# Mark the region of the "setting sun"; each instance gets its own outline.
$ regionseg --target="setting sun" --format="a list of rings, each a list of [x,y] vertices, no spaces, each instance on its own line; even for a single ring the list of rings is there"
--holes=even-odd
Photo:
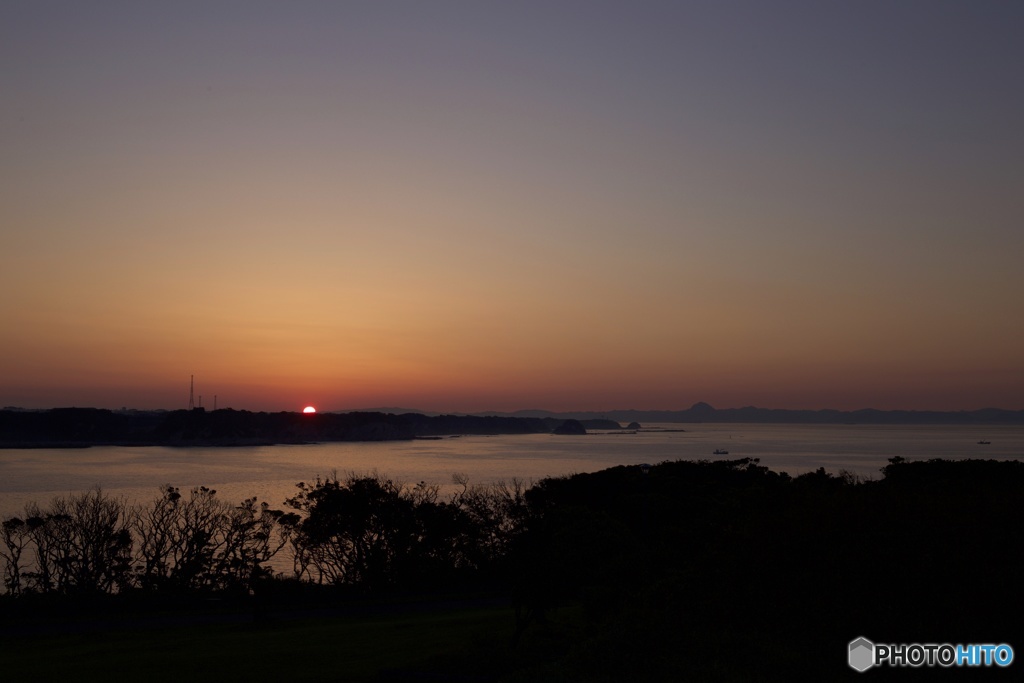
[[[302,412],[307,414],[311,414],[316,413],[316,408],[313,406],[308,406],[304,408]]]

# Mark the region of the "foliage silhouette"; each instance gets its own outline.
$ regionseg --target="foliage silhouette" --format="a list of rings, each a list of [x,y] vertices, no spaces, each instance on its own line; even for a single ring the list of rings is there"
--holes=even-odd
[[[455,493],[443,500],[434,485],[407,486],[377,475],[332,476],[299,486],[288,514],[248,500],[237,506],[221,502],[211,490],[199,488],[187,496],[168,486],[154,503],[135,510],[97,490],[4,520],[0,533],[6,601],[37,595],[247,593],[253,586],[290,604],[303,600],[322,601],[340,586],[379,597],[483,586],[512,600],[507,649],[490,663],[534,679],[623,680],[836,680],[852,675],[842,656],[850,639],[862,634],[882,642],[1016,642],[1020,635],[1016,606],[1024,603],[1020,549],[1024,542],[1024,523],[1017,507],[1024,494],[1024,463],[985,461],[907,461],[894,457],[875,480],[819,470],[795,477],[770,471],[755,460],[664,463],[546,479],[527,489],[520,482],[478,487],[457,475]],[[268,580],[267,562],[286,546],[294,552],[296,581]]]
[[[525,508],[521,483],[470,487],[464,476],[455,480],[463,487],[448,500],[440,500],[437,486],[420,483],[411,487],[377,475],[352,475],[340,480],[337,474],[297,485],[299,492],[286,503],[304,516],[290,537],[297,577],[321,583],[358,585],[370,590],[451,584],[471,573],[494,572],[504,557]]]
[[[216,498],[216,491],[202,486],[192,490],[189,496],[182,496],[177,488],[165,486],[161,496],[148,506],[132,506],[97,489],[76,496],[56,497],[45,510],[34,502],[25,507],[25,520],[15,516],[3,521],[0,544],[5,589],[13,596],[28,593],[86,593],[115,594],[138,588],[146,590],[248,590],[271,574],[265,565],[283,547],[299,518],[248,499],[235,506]]]

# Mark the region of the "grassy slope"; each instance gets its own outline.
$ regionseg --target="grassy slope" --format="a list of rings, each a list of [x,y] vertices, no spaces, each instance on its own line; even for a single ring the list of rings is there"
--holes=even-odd
[[[131,630],[130,622],[116,628],[75,634],[4,638],[2,659],[5,680],[144,680],[149,681],[216,680],[363,681],[422,676],[477,675],[488,651],[500,652],[512,633],[512,617],[509,608],[488,607],[455,611],[442,610],[400,615],[251,621],[247,623],[183,626]]]

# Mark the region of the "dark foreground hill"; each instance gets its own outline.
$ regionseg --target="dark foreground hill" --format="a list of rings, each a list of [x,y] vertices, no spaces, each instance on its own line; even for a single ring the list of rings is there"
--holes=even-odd
[[[793,478],[749,460],[665,463],[543,480],[527,491],[465,491],[449,503],[389,489],[390,481],[355,477],[304,488],[294,538],[310,557],[351,567],[329,583],[239,576],[242,590],[173,592],[171,583],[142,581],[147,570],[132,563],[121,570],[126,589],[111,596],[88,590],[78,573],[64,590],[38,573],[21,576],[22,594],[0,598],[0,634],[11,646],[3,661],[10,680],[60,680],[58,665],[72,661],[77,680],[127,680],[127,674],[144,669],[153,680],[173,680],[181,671],[166,661],[204,661],[202,680],[281,679],[319,681],[786,681],[1019,679],[1024,647],[1019,607],[1024,603],[1024,524],[1018,508],[1024,493],[1024,463],[985,461],[907,462],[895,457],[875,481],[818,471]],[[862,636],[877,644],[1009,645],[1016,654],[1009,666],[879,666],[860,674],[848,665],[848,644]],[[5,520],[12,539],[0,547],[19,547],[15,532],[45,530],[48,520],[59,541],[70,519]],[[111,610],[102,631],[62,639],[55,637],[70,618],[93,630],[96,611]],[[448,597],[429,604],[430,620],[393,622],[381,618],[412,609],[440,591]],[[198,632],[215,603],[245,622]],[[164,622],[163,636],[141,640],[139,627],[150,603]],[[472,606],[471,627],[455,632],[444,625]],[[349,638],[359,638],[359,650],[346,657],[339,648]],[[196,576],[225,570],[209,560]],[[103,647],[107,658],[81,654]],[[370,671],[356,670],[375,654]],[[415,653],[400,650],[418,642]]]
[[[169,446],[252,445],[330,441],[377,441],[440,437],[467,434],[481,435],[551,433],[585,433],[586,429],[620,429],[618,422],[597,419],[580,421],[563,418],[533,418],[374,413],[369,412],[306,414],[291,412],[266,413],[232,410],[124,411],[84,408],[62,408],[43,411],[0,410],[0,447],[16,448],[37,447],[82,447],[94,445],[165,445]]]

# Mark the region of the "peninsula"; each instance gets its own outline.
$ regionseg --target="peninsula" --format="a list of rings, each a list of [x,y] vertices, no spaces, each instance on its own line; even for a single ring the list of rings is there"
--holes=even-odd
[[[40,411],[8,409],[0,410],[0,448],[69,448],[99,445],[166,446],[238,446],[337,441],[381,441],[468,435],[531,434],[585,434],[587,429],[615,430],[622,428],[617,422],[605,419],[542,418],[489,416],[402,414],[365,412],[303,414],[294,412],[255,412],[226,409],[207,411],[202,409],[167,411],[115,411],[91,408],[58,408]]]

